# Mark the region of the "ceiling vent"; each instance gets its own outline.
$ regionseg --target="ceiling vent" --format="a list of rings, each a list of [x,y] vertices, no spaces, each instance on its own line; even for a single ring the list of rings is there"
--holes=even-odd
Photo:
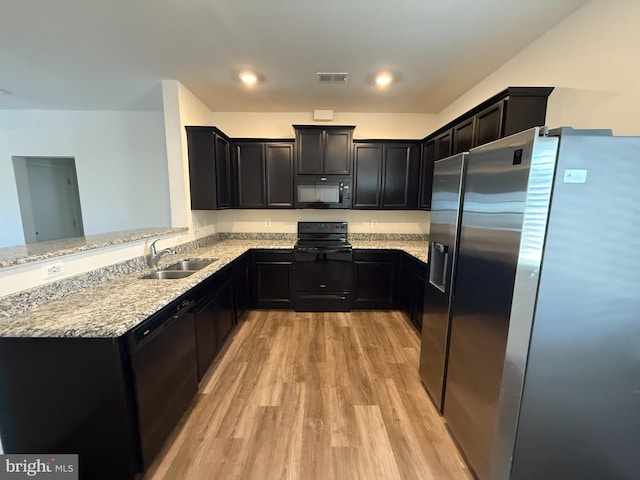
[[[317,75],[318,82],[323,83],[346,83],[347,79],[348,73],[344,73],[318,72]]]

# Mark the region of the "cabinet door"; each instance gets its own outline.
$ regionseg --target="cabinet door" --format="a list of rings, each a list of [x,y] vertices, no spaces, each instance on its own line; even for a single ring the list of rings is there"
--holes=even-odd
[[[262,143],[256,142],[244,142],[235,144],[235,155],[234,155],[237,196],[237,206],[240,208],[265,208],[265,171],[263,155],[263,147]]]
[[[294,196],[293,177],[293,145],[286,143],[266,143],[265,147],[266,175],[266,206],[269,208],[293,208]]]
[[[473,117],[453,127],[453,145],[451,155],[468,151],[472,147],[474,128],[474,119]]]
[[[290,250],[272,250],[268,251],[254,251],[253,258],[253,287],[254,305],[258,308],[275,308],[290,309],[292,306],[292,284],[293,252]]]
[[[249,308],[250,298],[250,292],[249,259],[248,254],[244,254],[242,257],[234,262],[234,289],[236,312],[236,316],[238,321],[242,318]]]
[[[323,168],[324,131],[320,129],[296,129],[296,142],[297,174],[323,174]]]
[[[209,129],[198,127],[186,127],[188,148],[191,207],[192,210],[213,210],[217,208],[216,182],[215,151],[215,135],[213,131]]]
[[[324,153],[324,158],[323,173],[328,174],[336,174],[349,175],[351,171],[352,135],[352,131],[335,131],[329,130],[325,132]]]
[[[422,154],[420,176],[420,187],[419,208],[421,209],[430,210],[431,204],[431,197],[433,180],[433,176],[435,157],[435,141],[430,141],[422,145]]]
[[[477,114],[475,117],[475,124],[473,143],[474,147],[499,139],[501,136],[502,132],[504,101],[500,101]]]
[[[211,295],[203,300],[194,312],[195,323],[198,381],[204,376],[219,350],[216,316],[216,299],[215,295]]]
[[[385,209],[409,209],[416,208],[419,182],[418,172],[419,166],[419,144],[385,144],[383,148],[383,177],[381,207]]]
[[[441,135],[435,139],[435,145],[436,161],[447,157],[451,155],[452,135],[452,131],[450,130]]]
[[[220,345],[222,346],[235,325],[235,310],[234,303],[233,278],[230,274],[229,277],[223,285],[218,290],[216,295],[217,299],[217,316],[218,337]]]
[[[353,208],[379,208],[380,204],[380,195],[382,175],[382,161],[383,149],[381,144],[356,144],[354,147],[354,169],[355,173],[354,184]]]
[[[390,309],[395,307],[394,299],[396,258],[395,252],[381,252],[373,250],[361,251],[355,250],[354,255],[353,284],[353,294],[352,309]]]
[[[216,180],[217,191],[218,209],[229,208],[232,206],[231,195],[231,168],[229,142],[221,136],[216,135],[215,145],[216,155],[216,172],[217,182]]]
[[[407,265],[403,265],[399,270],[398,287],[398,307],[406,316],[408,320],[412,320],[415,298],[415,274]]]

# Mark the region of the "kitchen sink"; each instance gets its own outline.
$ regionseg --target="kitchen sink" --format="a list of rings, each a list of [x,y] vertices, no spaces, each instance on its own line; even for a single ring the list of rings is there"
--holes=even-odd
[[[141,277],[143,279],[178,279],[187,277],[218,260],[216,259],[191,259],[178,262],[165,267],[161,270],[147,274]]]
[[[172,270],[161,270],[145,275],[139,278],[146,279],[178,279],[187,277],[196,272],[194,271],[188,271],[182,270],[184,271]]]
[[[162,269],[164,271],[196,271],[201,269],[218,260],[216,259],[191,259],[178,262],[168,266]]]

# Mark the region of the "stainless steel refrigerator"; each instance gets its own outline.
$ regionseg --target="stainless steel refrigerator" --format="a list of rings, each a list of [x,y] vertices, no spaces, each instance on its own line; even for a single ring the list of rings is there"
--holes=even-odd
[[[456,271],[451,302],[451,327],[443,412],[449,428],[479,479],[503,480],[638,479],[640,475],[639,441],[640,437],[640,137],[615,137],[602,132],[565,129],[547,132],[537,128],[470,150],[467,164]]]
[[[455,259],[457,253],[462,194],[464,186],[464,174],[466,169],[467,153],[462,153],[435,162],[430,221],[429,248],[429,271],[428,282],[425,290],[420,361],[419,373],[423,384],[437,408],[442,412],[450,321],[450,307],[452,284],[455,274]]]

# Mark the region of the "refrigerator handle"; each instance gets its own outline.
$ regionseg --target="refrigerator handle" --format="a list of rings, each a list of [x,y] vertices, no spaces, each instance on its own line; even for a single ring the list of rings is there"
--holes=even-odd
[[[449,259],[449,250],[448,246],[437,242],[432,242],[431,246],[430,259],[431,265],[429,271],[429,283],[442,292],[447,294],[447,283],[448,281],[450,264]]]

